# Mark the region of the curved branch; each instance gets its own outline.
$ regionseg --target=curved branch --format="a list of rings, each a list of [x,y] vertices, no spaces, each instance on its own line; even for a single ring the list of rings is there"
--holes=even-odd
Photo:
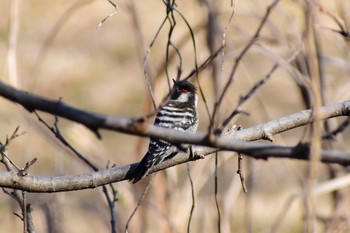
[[[21,176],[16,172],[0,172],[0,187],[18,189],[30,192],[53,192],[74,191],[84,189],[90,189],[115,182],[118,182],[129,179],[129,171],[132,171],[137,165],[137,163],[124,166],[116,166],[112,168],[103,170],[96,172],[77,175],[53,176],[54,177],[33,176],[31,175]],[[239,141],[236,140],[231,142],[231,146],[226,146],[226,148],[234,148],[234,151],[246,154],[257,159],[266,159],[271,157],[280,158],[290,158],[304,160],[309,160],[309,144],[301,144],[294,147],[289,147],[273,146],[260,143]],[[321,161],[329,163],[337,163],[345,165],[350,165],[350,153],[347,153],[335,151],[322,151],[321,157]],[[188,155],[182,153],[170,160],[166,161],[152,169],[151,173],[171,167],[188,161]],[[223,142],[218,144],[224,144]]]

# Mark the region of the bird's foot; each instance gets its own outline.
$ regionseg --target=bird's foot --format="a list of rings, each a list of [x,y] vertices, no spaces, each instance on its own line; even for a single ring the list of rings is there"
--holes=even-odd
[[[189,161],[194,161],[200,159],[204,159],[205,156],[197,153],[194,151],[193,152],[193,147],[191,146],[189,146]]]

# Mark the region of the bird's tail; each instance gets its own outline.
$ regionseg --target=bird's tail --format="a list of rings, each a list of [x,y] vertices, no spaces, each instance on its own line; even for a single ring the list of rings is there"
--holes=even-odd
[[[128,180],[135,184],[137,182],[147,176],[149,172],[151,167],[148,161],[147,154],[139,163],[135,169],[131,172],[131,178]]]

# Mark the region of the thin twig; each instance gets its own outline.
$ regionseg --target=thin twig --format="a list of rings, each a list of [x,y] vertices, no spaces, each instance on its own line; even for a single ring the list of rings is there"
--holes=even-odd
[[[23,208],[22,209],[23,221],[24,225],[23,229],[23,233],[27,233],[28,231],[28,227],[27,210],[27,196],[25,191],[22,191],[22,196],[23,200],[22,204]]]
[[[304,34],[305,40],[305,50],[310,73],[311,89],[313,104],[313,109],[312,116],[315,120],[312,124],[311,134],[312,133],[310,152],[310,163],[308,163],[306,180],[305,185],[305,190],[306,194],[303,200],[304,202],[305,220],[303,225],[305,232],[312,232],[315,230],[314,225],[316,211],[313,198],[311,194],[316,186],[319,172],[319,162],[321,158],[320,154],[322,150],[321,137],[322,122],[320,119],[320,109],[322,105],[322,92],[323,90],[321,86],[322,68],[322,64],[320,61],[320,38],[314,27],[316,16],[314,3],[311,1],[306,1],[304,12],[305,16],[305,30]]]
[[[199,69],[197,57],[197,47],[193,29],[192,28],[187,20],[182,13],[175,8],[174,10],[178,13],[185,23],[189,31],[191,36],[192,44],[194,52],[194,63],[195,67],[194,72],[196,80],[197,80],[199,92],[205,106],[206,111],[209,119],[210,121],[210,113],[208,104],[205,97],[204,93],[199,77]]]
[[[236,173],[238,174],[241,182],[242,188],[245,194],[246,193],[248,192],[247,187],[245,182],[245,178],[242,172],[242,165],[243,157],[241,153],[238,153],[238,168]]]
[[[214,196],[216,208],[218,217],[217,220],[217,227],[218,233],[221,233],[221,215],[219,203],[218,198],[218,152],[216,152],[215,155],[215,168],[214,185]]]
[[[170,29],[169,27],[167,42],[165,60],[165,72],[169,89],[170,92],[171,87],[170,83],[171,79],[168,68],[169,66],[169,58],[170,48],[172,43],[171,41],[172,35],[174,31],[175,27],[177,23],[175,18],[173,10],[175,6],[175,1],[173,0],[172,3],[171,3],[167,1],[163,1],[163,2],[166,6],[166,11],[167,13],[166,18],[169,23]]]
[[[341,123],[337,128],[331,131],[326,133],[326,134],[322,136],[322,139],[335,139],[335,138],[338,134],[343,132],[350,124],[350,117],[349,117]]]
[[[240,108],[257,90],[267,82],[272,75],[275,70],[279,67],[279,63],[277,62],[265,76],[255,84],[252,87],[246,94],[240,97],[236,106],[230,115],[225,119],[221,125],[215,132],[218,135],[222,133],[224,129],[235,116],[240,113],[243,113]]]
[[[20,23],[20,5],[21,1],[19,0],[14,0],[12,1],[11,2],[11,8],[10,17],[11,15],[10,23],[9,40],[8,59],[8,63],[9,79],[11,84],[16,87],[19,87],[19,83],[18,72],[17,65],[18,67],[17,58],[18,38]]]
[[[57,115],[55,115],[55,120],[54,125],[53,127],[49,125],[46,121],[43,120],[37,112],[38,111],[34,111],[34,113],[36,116],[39,122],[40,122],[45,125],[45,127],[51,131],[60,142],[70,150],[71,150],[76,157],[81,160],[87,165],[95,171],[99,171],[100,169],[83,155],[74,148],[64,137],[61,133],[60,129],[59,128],[59,121]]]
[[[241,110],[241,106],[261,87],[271,78],[273,73],[281,66],[288,64],[294,60],[296,58],[300,51],[301,47],[302,44],[300,43],[296,50],[285,60],[281,62],[276,62],[265,76],[252,86],[250,90],[244,95],[240,97],[236,106],[232,112],[223,122],[220,127],[218,127],[215,131],[216,134],[219,135],[224,131],[224,129],[234,117],[235,116],[240,113],[247,114]],[[266,138],[271,141],[272,141],[272,138]]]
[[[127,1],[127,5],[132,18],[134,33],[136,38],[135,41],[135,45],[137,49],[138,54],[142,62],[144,77],[146,81],[148,89],[150,95],[154,110],[158,109],[157,108],[156,102],[152,87],[153,83],[153,78],[151,81],[150,76],[153,77],[152,71],[150,66],[147,61],[147,55],[150,51],[149,47],[146,51],[146,55],[144,50],[146,46],[144,44],[145,39],[144,38],[141,27],[139,17],[135,3],[135,1]]]
[[[154,177],[154,175],[152,175],[150,179],[141,196],[139,199],[137,204],[135,208],[129,217],[126,224],[125,229],[125,233],[128,233],[129,231],[129,223],[130,223],[132,219],[145,197],[148,192],[148,191],[151,186],[152,181]]]
[[[205,105],[208,116],[209,117],[210,117],[210,113],[208,105],[202,88],[201,83],[198,77],[199,73],[199,69],[197,57],[197,47],[194,32],[190,24],[183,14],[177,9],[176,8],[175,1],[174,1],[170,4],[169,2],[163,1],[167,6],[167,10],[169,14],[170,11],[171,13],[173,24],[170,30],[172,34],[172,32],[176,24],[175,18],[173,14],[174,10],[182,19],[185,23],[190,33],[194,52],[194,62],[195,68],[193,72],[193,75],[195,75],[198,84],[198,88],[201,96]],[[186,80],[190,77],[188,76],[184,79]],[[169,39],[171,35],[169,33]],[[167,53],[167,57],[168,59],[168,55]],[[167,74],[167,70],[166,68],[166,72]]]
[[[231,23],[235,14],[238,1],[238,0],[231,0],[231,4],[232,8],[231,14],[227,24],[224,29],[223,33],[222,34],[222,47],[225,48],[226,46],[226,35],[228,27]],[[224,61],[225,51],[223,48],[221,55],[222,59],[221,66],[221,70],[225,69],[224,68]]]
[[[157,106],[154,95],[152,87],[152,83],[147,71],[148,63],[148,57],[154,44],[155,44],[156,40],[158,37],[161,30],[164,26],[167,19],[166,17],[165,17],[158,29],[151,42],[145,53],[143,61],[144,71],[144,76],[146,80],[148,88],[152,101],[153,106],[155,110],[157,110]]]
[[[28,175],[28,171],[31,166],[37,161],[37,158],[32,159],[30,162],[27,162],[24,168],[20,168],[18,172],[18,175],[23,177],[24,176]]]
[[[190,173],[190,167],[189,163],[186,163],[187,168],[187,172],[190,184],[191,189],[191,193],[192,203],[188,220],[187,227],[187,233],[190,233],[191,222],[192,220],[195,207],[195,198],[194,185],[193,180]]]
[[[261,31],[274,7],[275,7],[280,0],[276,0],[270,4],[267,9],[265,14],[262,19],[255,33],[251,38],[247,44],[235,60],[235,63],[233,67],[229,76],[229,78],[225,86],[224,87],[222,92],[215,104],[214,107],[210,124],[208,132],[211,134],[214,132],[214,122],[215,122],[218,110],[222,102],[225,95],[233,80],[235,74],[240,63],[240,62],[251,47],[257,40],[259,37]]]
[[[343,25],[343,24],[339,18],[333,13],[320,4],[319,2],[314,0],[315,1],[313,1],[316,6],[318,6],[319,10],[324,13],[328,16],[339,26],[340,30],[338,30],[323,26],[319,26],[320,28],[324,28],[332,31],[335,32],[339,33],[340,35],[344,37],[344,39],[349,40],[350,42],[350,34]]]
[[[215,53],[211,54],[198,68],[197,70],[195,69],[190,72],[184,79],[185,80],[187,80],[193,77],[196,73],[197,72],[199,73],[207,68],[209,64],[211,64],[214,59],[223,51],[224,47],[222,46],[216,50]]]
[[[111,0],[107,0],[114,8],[115,10],[100,21],[101,22],[97,25],[97,29],[100,29],[101,27],[105,22],[105,21],[111,17],[112,17],[118,13],[118,5]]]
[[[0,141],[0,152],[2,155],[2,156],[6,158],[6,161],[1,161],[7,163],[8,163],[12,165],[16,170],[18,173],[21,170],[19,166],[17,166],[13,160],[9,157],[7,155],[5,151],[6,151],[6,147],[16,138],[24,134],[24,132],[18,134],[19,126],[17,126],[14,131],[11,135],[10,137],[6,136],[6,139],[4,144],[3,145]],[[5,165],[9,168],[9,164]]]
[[[223,47],[220,47],[216,52],[208,57],[198,68],[191,71],[183,80],[187,80],[191,78],[199,73],[208,67],[208,66],[217,56],[223,49]],[[146,115],[138,118],[139,120],[140,118],[142,122],[143,120],[143,119],[151,117],[159,111],[166,103],[171,92],[161,101],[163,102],[157,107],[159,108],[155,107],[155,111],[153,111]],[[200,85],[200,82],[198,82],[199,86],[200,93],[204,103],[209,117],[210,117],[208,105],[203,91]]]

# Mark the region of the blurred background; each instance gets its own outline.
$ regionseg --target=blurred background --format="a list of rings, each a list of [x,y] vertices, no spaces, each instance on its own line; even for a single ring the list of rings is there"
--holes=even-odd
[[[149,53],[149,47],[166,16],[166,7],[162,1],[117,1],[117,13],[98,27],[99,23],[116,9],[106,0],[82,0],[78,1],[0,0],[0,68],[1,80],[17,88],[49,98],[58,99],[79,108],[98,113],[127,117],[144,115],[152,110],[151,99],[144,73],[144,57],[147,52],[147,70],[158,105],[168,90],[165,67],[169,22],[166,21]],[[305,1],[283,0],[273,9],[256,42],[243,57],[221,107],[219,121],[232,112],[238,101],[254,84],[265,77],[276,63],[280,64],[268,80],[241,108],[250,114],[236,116],[228,127],[236,124],[246,128],[309,108],[306,91],[309,81],[305,59],[303,34],[305,30]],[[305,187],[307,162],[284,159],[254,160],[244,156],[242,169],[247,181],[248,193],[243,193],[237,171],[237,154],[224,152],[218,155],[218,201],[220,208],[220,226],[222,232],[303,232],[304,204],[301,195]],[[175,4],[195,34],[196,53],[194,49],[190,30],[182,17],[174,11],[176,24],[171,41],[181,52],[183,77],[195,68],[195,57],[200,65],[222,45],[225,36],[226,49],[198,76],[208,107],[212,112],[216,97],[228,79],[237,57],[253,36],[262,20],[271,1],[248,0],[238,1],[234,9],[230,1],[179,1]],[[91,172],[90,168],[81,162],[54,137],[37,119],[19,106],[0,98],[0,139],[2,143],[18,127],[23,134],[9,145],[8,154],[20,167],[35,157],[39,159],[30,170],[32,175],[53,176]],[[32,203],[34,223],[38,232],[110,232],[110,214],[101,188],[74,192],[47,194],[28,194],[28,201]],[[145,199],[129,225],[130,232],[186,232],[192,204],[191,189],[186,164],[157,173]],[[336,18],[346,30],[350,24],[350,2],[346,0],[324,1],[315,4],[314,27],[320,42],[323,97],[326,104],[336,103],[349,99],[350,43],[334,30],[340,30]],[[112,164],[124,165],[140,161],[147,149],[149,140],[114,132],[101,131],[103,140],[98,140],[92,132],[80,125],[61,119],[59,123],[62,134],[75,148],[102,169]],[[218,232],[218,217],[214,193],[215,163],[213,155],[189,164],[194,184],[195,204],[190,232]],[[349,189],[346,183],[342,189],[315,196],[315,232],[350,232]],[[118,193],[116,207],[117,231],[122,232],[147,183],[146,179],[135,186],[126,181],[113,184]],[[6,193],[0,193],[0,232],[22,232],[22,221],[12,213],[21,213],[16,203]],[[301,141],[309,141],[308,127],[296,129],[274,136],[274,144],[292,146]],[[321,165],[318,179],[320,185],[345,174],[347,169],[336,165]],[[335,141],[327,143],[329,149],[348,150],[350,130],[345,130]],[[209,122],[204,101],[201,97],[199,101],[200,122],[199,131],[207,131]],[[168,69],[170,78],[175,78],[180,61],[171,48]],[[38,114],[50,124],[54,124],[54,117],[43,113]],[[330,129],[334,128],[342,122],[342,118],[329,121]],[[231,22],[230,17],[235,8],[235,12]]]

